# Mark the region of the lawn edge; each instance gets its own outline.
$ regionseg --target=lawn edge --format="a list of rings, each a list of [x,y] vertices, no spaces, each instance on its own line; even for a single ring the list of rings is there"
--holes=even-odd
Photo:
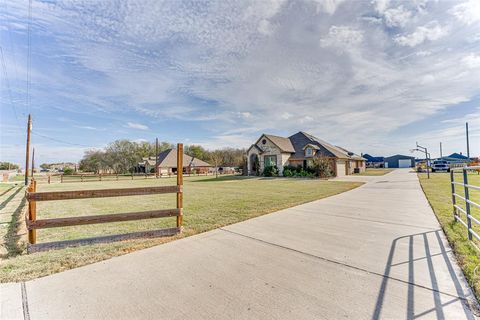
[[[449,235],[444,226],[441,222],[435,209],[427,195],[422,184],[417,172],[417,178],[423,193],[430,207],[434,213],[434,215],[444,234],[451,248],[454,255],[455,260],[460,267],[461,271],[474,295],[477,304],[480,304],[480,290],[477,291],[474,285],[472,285],[472,280],[469,274],[465,273],[465,265],[462,261],[461,257],[463,256],[458,251],[457,247],[453,241],[451,240]]]

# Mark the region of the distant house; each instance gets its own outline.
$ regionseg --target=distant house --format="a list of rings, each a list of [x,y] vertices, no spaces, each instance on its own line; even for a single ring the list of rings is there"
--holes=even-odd
[[[471,160],[473,159],[470,159],[466,156],[461,153],[452,153],[451,155],[440,158],[442,160],[444,160],[448,162],[446,163],[453,164],[467,164]]]
[[[415,158],[412,156],[407,156],[399,154],[384,158],[385,162],[385,167],[388,168],[410,168],[415,166]]]
[[[264,168],[268,166],[277,166],[279,170],[279,174],[282,175],[284,166],[290,165],[307,167],[312,166],[314,157],[326,157],[330,159],[332,171],[338,176],[348,175],[357,172],[363,172],[365,169],[365,159],[343,148],[333,145],[304,132],[299,132],[287,138],[266,134],[261,135],[257,140],[247,151],[247,169],[249,175],[253,175],[263,172]]]
[[[62,171],[66,168],[70,168],[75,169],[77,168],[77,164],[75,163],[67,162],[63,162],[61,163],[54,163],[48,164],[50,172],[51,171]]]
[[[366,167],[371,168],[383,168],[385,165],[385,158],[383,157],[376,156],[372,156],[368,154],[365,154],[361,156],[366,159]]]
[[[177,170],[177,149],[168,149],[158,154],[158,171],[160,175],[176,174]],[[183,156],[183,173],[207,173],[212,166],[206,162],[196,158],[191,157],[185,154]],[[154,156],[149,158],[145,158],[138,165],[139,170],[137,171],[148,173],[154,173],[155,171],[156,160]]]

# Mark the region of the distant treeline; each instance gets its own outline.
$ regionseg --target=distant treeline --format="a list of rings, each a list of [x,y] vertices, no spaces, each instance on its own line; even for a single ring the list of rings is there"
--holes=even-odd
[[[132,172],[139,162],[148,157],[155,158],[155,143],[143,142],[135,142],[127,140],[116,140],[103,149],[94,149],[86,151],[83,158],[80,162],[79,169],[86,172],[102,172],[127,173]],[[215,166],[224,166],[243,167],[245,163],[245,149],[227,148],[212,150],[207,150],[201,146],[197,145],[186,145],[184,148],[184,153],[193,157],[210,163]],[[159,142],[158,153],[168,149],[176,148],[176,146],[167,142]]]

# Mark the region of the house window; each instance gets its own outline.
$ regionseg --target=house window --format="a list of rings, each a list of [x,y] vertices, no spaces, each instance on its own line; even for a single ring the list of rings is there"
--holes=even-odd
[[[278,165],[277,164],[277,156],[275,155],[269,155],[271,156],[266,156],[264,157],[264,161],[265,167],[274,166]]]
[[[311,148],[307,148],[305,151],[305,155],[308,156],[313,156],[313,149]]]

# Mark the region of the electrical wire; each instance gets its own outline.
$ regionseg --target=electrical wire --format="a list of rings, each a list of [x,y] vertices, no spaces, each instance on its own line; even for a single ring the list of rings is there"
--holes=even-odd
[[[31,29],[32,7],[32,0],[29,0],[28,15],[27,36],[27,72],[26,95],[26,105],[27,115],[30,111],[30,79],[31,57]]]
[[[50,137],[36,132],[32,130],[31,133],[37,136],[56,142],[70,145],[74,146],[78,146],[90,148],[96,148],[91,146],[75,143],[74,143],[59,139]]]
[[[3,52],[3,49],[0,45],[0,53],[1,63],[5,79],[6,86],[8,93],[10,101],[10,104],[13,110],[16,121],[19,126],[21,126],[20,125],[16,109],[15,104],[14,106],[12,95],[9,81],[8,76],[6,65]]]

